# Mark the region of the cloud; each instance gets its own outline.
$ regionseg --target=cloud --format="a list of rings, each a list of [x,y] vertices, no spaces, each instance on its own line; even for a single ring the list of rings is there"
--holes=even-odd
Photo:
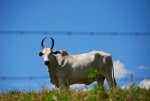
[[[91,90],[95,84],[97,84],[96,80],[95,82],[91,83],[90,85],[80,84],[74,84],[70,85],[70,88],[73,90],[80,90],[84,91]]]
[[[140,88],[144,88],[149,89],[150,87],[150,79],[145,79],[141,81],[140,82],[139,84]]]
[[[70,88],[74,90],[82,90],[86,87],[85,86],[84,84],[72,84],[74,85],[70,85]]]
[[[53,90],[58,90],[58,88],[54,85],[52,83],[51,88]]]
[[[119,61],[121,60],[117,60],[113,62],[114,68],[114,72],[115,78],[119,80],[120,79],[126,78],[131,72],[130,71],[126,69],[124,64]]]
[[[141,80],[139,84],[130,83],[122,86],[121,88],[124,89],[128,89],[133,85],[134,85],[141,88],[149,90],[147,89],[150,89],[150,79],[144,79],[142,80]]]
[[[139,69],[143,70],[148,69],[150,69],[150,67],[145,66],[141,65],[140,67],[139,65]]]

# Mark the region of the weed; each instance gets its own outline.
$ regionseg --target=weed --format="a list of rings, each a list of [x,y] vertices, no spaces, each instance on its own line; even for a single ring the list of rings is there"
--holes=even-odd
[[[132,86],[128,88],[130,89],[123,89],[119,88],[109,89],[108,90],[100,86],[95,85],[93,89],[92,90],[82,91],[81,90],[77,91],[75,89],[75,91],[67,89],[53,90],[44,89],[39,92],[38,93],[33,91],[31,92],[26,92],[17,90],[9,91],[5,91],[0,94],[0,101],[38,101],[36,100],[41,101],[105,101],[109,100],[116,101],[150,101],[150,89],[148,90],[140,88],[136,86]]]

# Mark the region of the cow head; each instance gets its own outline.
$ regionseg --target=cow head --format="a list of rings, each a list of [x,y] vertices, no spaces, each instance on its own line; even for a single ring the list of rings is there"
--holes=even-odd
[[[58,54],[60,52],[58,51],[53,51],[54,43],[54,39],[53,38],[49,38],[52,40],[52,44],[50,48],[45,48],[44,45],[44,40],[47,38],[44,38],[41,42],[41,44],[42,52],[39,52],[39,56],[43,56],[44,62],[45,65],[49,65],[51,61],[53,61],[55,58],[55,54]]]

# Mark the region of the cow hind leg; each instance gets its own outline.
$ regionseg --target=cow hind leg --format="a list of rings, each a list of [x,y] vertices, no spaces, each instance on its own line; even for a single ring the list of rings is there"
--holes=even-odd
[[[107,75],[105,76],[108,84],[110,88],[116,87],[115,86],[114,81],[112,77],[112,75]]]

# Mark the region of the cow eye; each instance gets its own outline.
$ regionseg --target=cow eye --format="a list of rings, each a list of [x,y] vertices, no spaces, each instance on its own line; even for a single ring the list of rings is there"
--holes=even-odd
[[[45,55],[41,52],[39,52],[39,56]]]

